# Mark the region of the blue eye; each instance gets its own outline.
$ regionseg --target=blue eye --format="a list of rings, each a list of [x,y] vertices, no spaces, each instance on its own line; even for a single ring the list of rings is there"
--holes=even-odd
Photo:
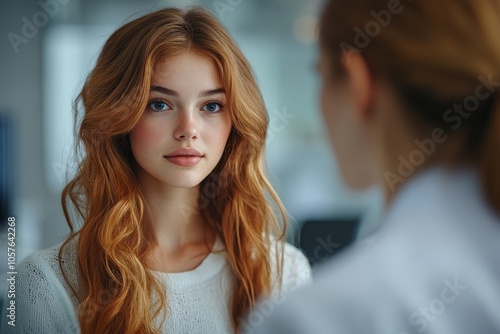
[[[204,110],[210,113],[216,113],[220,112],[223,107],[223,106],[221,103],[217,102],[210,102],[203,106],[203,110]]]
[[[160,112],[166,110],[170,108],[168,104],[165,102],[160,100],[156,100],[149,103],[149,107],[155,112]]]

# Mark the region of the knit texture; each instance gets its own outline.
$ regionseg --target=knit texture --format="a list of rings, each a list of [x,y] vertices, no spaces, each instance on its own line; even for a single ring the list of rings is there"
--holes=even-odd
[[[218,238],[212,251],[198,267],[190,271],[178,273],[169,273],[155,272],[166,285],[168,309],[167,318],[162,327],[162,333],[216,334],[233,333],[230,315],[230,305],[235,286],[236,278],[227,258],[223,242]],[[5,311],[2,317],[2,333],[80,333],[77,315],[78,302],[71,289],[63,278],[58,261],[58,253],[61,243],[48,249],[34,252],[19,265],[16,286],[16,327],[7,326]],[[273,296],[292,290],[311,281],[311,269],[305,256],[293,246],[286,243],[285,247],[282,286],[278,292],[276,269],[273,273],[274,289]],[[74,240],[64,249],[63,266],[68,279],[73,286],[77,286],[76,241]],[[276,268],[274,260],[270,267]],[[106,298],[104,293],[102,299]]]

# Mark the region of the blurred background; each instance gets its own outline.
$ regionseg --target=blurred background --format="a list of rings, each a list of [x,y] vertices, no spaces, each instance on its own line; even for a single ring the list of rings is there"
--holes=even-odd
[[[301,245],[312,263],[320,262],[351,241],[369,234],[377,224],[382,212],[382,197],[377,188],[357,194],[346,189],[341,180],[320,118],[318,97],[319,78],[314,68],[317,57],[316,26],[322,0],[218,0],[214,1],[100,0],[30,0],[14,1],[0,0],[0,129],[1,239],[1,274],[6,274],[6,217],[16,216],[16,260],[18,264],[30,252],[51,246],[63,240],[69,231],[61,210],[60,195],[67,173],[71,174],[69,155],[73,142],[72,104],[107,37],[124,23],[145,13],[167,6],[201,5],[216,15],[229,30],[248,58],[256,74],[270,114],[270,123],[267,154],[269,176],[288,210],[295,235],[288,236],[291,243],[300,244],[300,227],[307,221],[313,225],[302,233],[309,240]]]

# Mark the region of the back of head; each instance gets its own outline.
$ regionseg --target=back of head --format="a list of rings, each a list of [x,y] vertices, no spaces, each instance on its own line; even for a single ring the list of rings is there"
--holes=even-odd
[[[496,0],[454,0],[431,1],[367,0],[330,0],[324,10],[320,27],[320,47],[328,55],[335,78],[344,75],[340,56],[348,57],[353,53],[362,54],[374,75],[382,77],[390,83],[415,120],[431,128],[443,127],[450,136],[464,136],[464,144],[458,157],[452,161],[454,165],[472,161],[477,166],[480,173],[484,191],[492,207],[500,213],[500,119],[500,100],[496,91],[500,84],[500,40],[497,35],[500,30],[500,2]]]

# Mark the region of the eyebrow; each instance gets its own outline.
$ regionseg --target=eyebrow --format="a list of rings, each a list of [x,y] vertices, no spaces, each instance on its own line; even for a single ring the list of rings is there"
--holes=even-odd
[[[180,95],[177,91],[169,89],[164,87],[158,86],[151,86],[150,89],[150,91],[154,91],[159,92],[163,94],[172,96],[179,97]]]
[[[172,96],[176,97],[180,97],[180,93],[176,91],[171,89],[159,86],[151,86],[149,91],[154,91],[159,92],[163,94]],[[218,88],[214,89],[207,90],[200,92],[199,97],[206,97],[215,95],[225,93],[225,90],[222,88]]]
[[[201,97],[206,97],[225,93],[225,90],[222,88],[217,88],[215,89],[202,91],[199,95]]]

